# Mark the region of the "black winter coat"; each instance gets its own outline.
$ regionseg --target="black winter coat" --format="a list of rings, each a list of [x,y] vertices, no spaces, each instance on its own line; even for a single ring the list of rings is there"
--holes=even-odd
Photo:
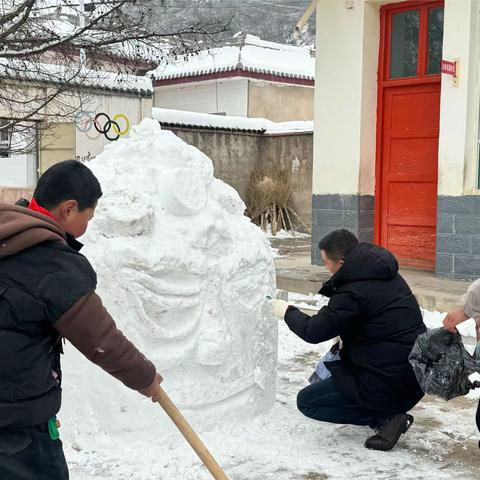
[[[346,396],[355,400],[365,408],[387,413],[402,413],[408,411],[422,398],[423,394],[408,358],[417,337],[426,331],[418,303],[405,281],[398,272],[398,264],[394,256],[386,249],[370,244],[360,243],[347,257],[343,266],[322,288],[319,293],[331,298],[328,304],[312,317],[291,306],[287,311],[285,320],[290,329],[301,338],[310,343],[320,343],[340,335],[343,342],[340,361],[327,363],[337,389]]]
[[[0,205],[0,433],[3,428],[30,427],[44,423],[58,412],[61,404],[61,374],[60,367],[61,337],[66,339],[90,360],[132,389],[142,391],[151,385],[156,373],[156,368],[118,329],[96,293],[96,274],[87,259],[78,252],[81,244],[64,232],[56,221],[42,214],[22,207],[10,205]]]
[[[61,386],[60,355],[62,346],[60,334],[53,326],[58,318],[88,292],[94,290],[96,285],[96,275],[87,260],[72,247],[80,244],[71,237],[69,246],[53,241],[49,241],[36,245],[17,254],[0,259],[0,427],[27,427],[43,423],[59,412],[61,401]]]

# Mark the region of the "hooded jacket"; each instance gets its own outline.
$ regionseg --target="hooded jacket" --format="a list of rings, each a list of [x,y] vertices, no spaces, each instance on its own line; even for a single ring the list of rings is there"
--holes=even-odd
[[[394,256],[385,249],[371,244],[361,243],[354,248],[346,258],[343,266],[318,292],[330,298],[328,305],[311,317],[292,307],[287,310],[285,320],[290,329],[301,338],[310,343],[320,343],[340,335],[343,345],[339,361],[327,363],[337,389],[346,396],[354,400],[365,408],[387,413],[402,413],[408,411],[422,398],[423,394],[408,359],[416,338],[426,330],[418,304],[410,289],[398,272],[398,264]]]
[[[59,411],[61,403],[61,380],[60,355],[62,348],[62,337],[66,338],[90,360],[98,365],[132,389],[140,390],[151,385],[155,377],[156,369],[124,336],[118,329],[96,293],[96,274],[87,259],[79,253],[81,244],[64,232],[55,220],[37,212],[18,206],[0,204],[0,428],[28,427],[44,423]]]

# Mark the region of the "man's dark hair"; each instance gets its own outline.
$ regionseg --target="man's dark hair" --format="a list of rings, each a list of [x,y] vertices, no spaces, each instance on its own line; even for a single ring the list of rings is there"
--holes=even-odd
[[[93,208],[102,194],[101,185],[90,169],[80,162],[75,160],[67,160],[56,164],[49,168],[40,178],[34,192],[34,197],[38,204],[48,210],[54,208],[64,201],[69,200],[77,200],[79,211],[83,211],[89,208]]]
[[[319,244],[319,248],[324,251],[328,258],[334,261],[344,260],[353,249],[358,244],[358,240],[354,234],[344,228],[339,230],[336,230],[330,233],[321,240]]]

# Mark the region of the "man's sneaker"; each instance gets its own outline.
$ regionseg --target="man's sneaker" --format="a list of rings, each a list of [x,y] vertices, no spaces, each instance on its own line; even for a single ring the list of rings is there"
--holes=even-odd
[[[369,449],[384,451],[388,451],[394,448],[402,434],[407,432],[414,420],[413,416],[406,414],[398,414],[388,420],[377,430],[375,435],[368,438],[365,443],[365,447]]]

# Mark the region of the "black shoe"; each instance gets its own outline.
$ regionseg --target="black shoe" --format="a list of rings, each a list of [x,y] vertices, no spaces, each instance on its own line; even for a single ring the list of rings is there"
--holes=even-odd
[[[365,443],[365,447],[369,449],[384,451],[388,451],[394,448],[402,434],[407,432],[414,420],[413,416],[406,414],[398,414],[388,420],[378,429],[376,434],[368,438]]]

